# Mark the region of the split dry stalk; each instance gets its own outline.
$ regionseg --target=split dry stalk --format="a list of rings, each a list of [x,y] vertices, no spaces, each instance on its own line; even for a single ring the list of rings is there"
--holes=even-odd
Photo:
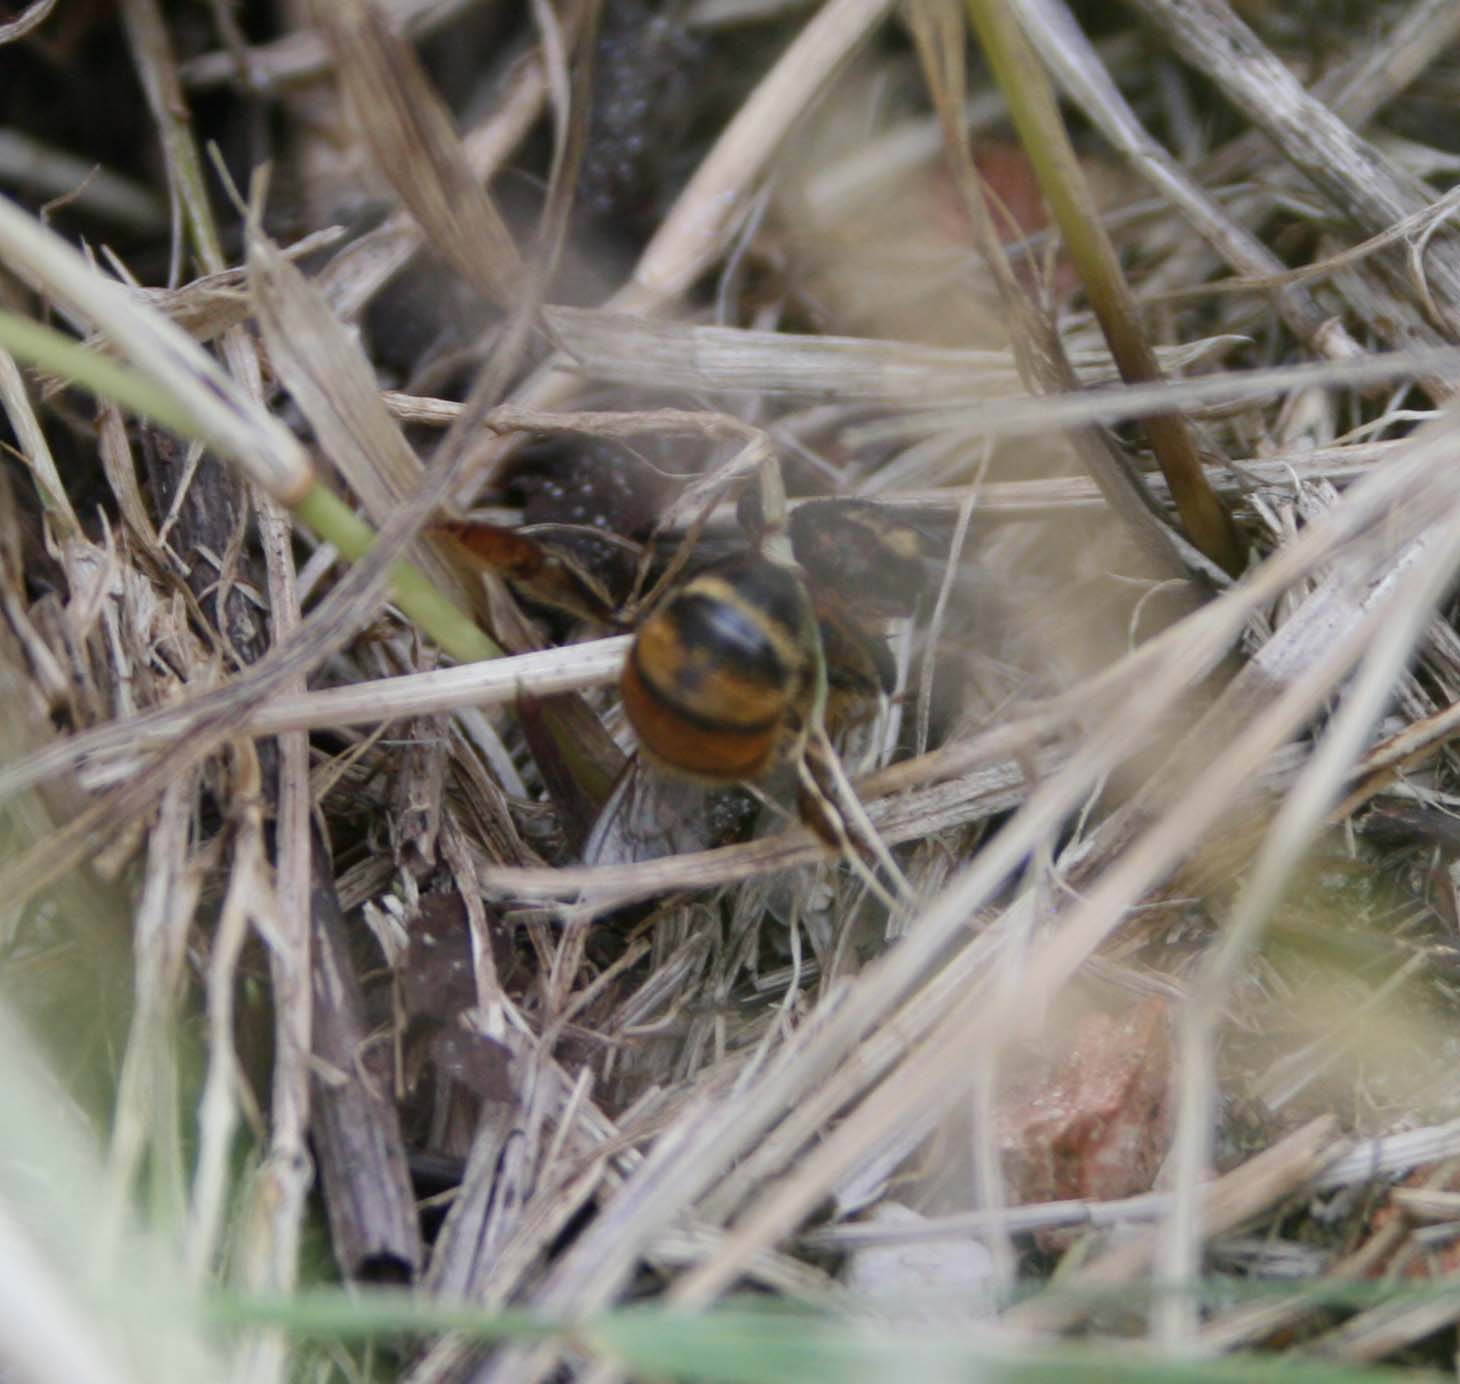
[[[426,239],[421,226],[408,209],[398,209],[378,227],[350,243],[322,269],[316,285],[341,322],[355,321],[375,294],[424,247]],[[541,47],[517,62],[491,115],[463,138],[464,155],[474,178],[487,185],[517,149],[543,111],[549,84],[546,56]],[[559,20],[565,44],[572,41],[582,23],[583,3],[564,4]]]

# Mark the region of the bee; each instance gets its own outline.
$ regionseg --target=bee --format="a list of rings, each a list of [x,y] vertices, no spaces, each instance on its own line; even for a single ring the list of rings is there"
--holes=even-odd
[[[619,680],[623,706],[643,748],[659,763],[693,778],[714,782],[755,780],[782,761],[803,736],[816,687],[815,672],[818,656],[825,662],[829,693],[849,701],[892,692],[896,674],[887,645],[868,633],[831,597],[816,598],[790,569],[758,555],[745,554],[708,566],[667,597],[640,626]]]
[[[658,762],[694,778],[715,782],[760,778],[802,731],[814,688],[816,617],[803,584],[786,568],[757,555],[744,554],[704,569],[660,602],[639,628],[619,680],[623,706],[643,748]]]
[[[520,596],[575,619],[610,625],[616,603],[607,585],[567,546],[575,539],[605,546],[611,541],[591,530],[569,525],[543,525],[514,529],[483,522],[443,519],[431,525],[431,533],[446,539],[474,566],[495,572]]]
[[[707,565],[677,586],[641,621],[619,682],[623,707],[646,760],[663,771],[650,781],[632,765],[593,829],[584,856],[591,864],[642,860],[724,842],[714,831],[749,826],[754,802],[732,786],[766,781],[786,766],[812,770],[800,773],[796,793],[799,816],[830,844],[846,849],[847,827],[832,824],[826,798],[827,767],[809,733],[820,689],[825,689],[821,723],[835,731],[850,724],[855,714],[893,694],[896,666],[877,622],[914,613],[927,588],[933,536],[869,501],[808,501],[793,511],[788,529],[795,567],[747,552]],[[740,521],[753,542],[760,537],[759,514],[742,502]]]
[[[589,863],[646,859],[713,844],[716,830],[744,830],[747,812],[726,789],[768,779],[802,753],[820,689],[825,686],[824,721],[834,728],[848,723],[853,712],[893,693],[897,675],[891,652],[874,622],[913,613],[926,588],[931,536],[870,501],[807,501],[793,511],[788,530],[796,567],[747,550],[702,565],[671,588],[639,623],[618,684],[623,708],[647,763],[661,771],[648,777],[632,764],[593,826],[583,853]],[[491,563],[523,595],[569,609],[556,590],[564,582],[560,566],[499,535],[491,541],[515,560]],[[759,516],[742,505],[741,522],[753,542],[760,538]],[[573,609],[583,614],[582,572],[572,571]],[[445,530],[459,541],[470,541],[464,525]],[[556,597],[544,596],[548,572]]]

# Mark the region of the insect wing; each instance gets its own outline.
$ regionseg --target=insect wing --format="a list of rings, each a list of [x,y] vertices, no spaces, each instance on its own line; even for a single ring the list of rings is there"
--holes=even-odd
[[[753,797],[738,788],[707,789],[704,785],[663,772],[637,758],[628,765],[590,831],[583,853],[585,865],[631,864],[710,849],[751,835],[758,807]]]

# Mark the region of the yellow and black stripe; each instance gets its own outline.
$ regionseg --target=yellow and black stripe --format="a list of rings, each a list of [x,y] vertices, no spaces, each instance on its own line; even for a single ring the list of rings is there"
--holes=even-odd
[[[810,694],[816,634],[815,616],[802,584],[791,571],[757,556],[742,555],[703,570],[661,604],[640,627],[620,682],[625,709],[645,749],[668,766],[696,777],[720,780],[754,778],[772,765],[789,730],[798,727]]]

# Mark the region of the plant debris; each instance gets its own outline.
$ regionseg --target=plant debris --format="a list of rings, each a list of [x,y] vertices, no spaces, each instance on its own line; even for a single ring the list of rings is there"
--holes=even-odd
[[[810,1378],[908,1352],[904,1373],[1187,1367],[1453,1371],[1460,1215],[1460,760],[1460,471],[1460,251],[1455,212],[1460,11],[1450,0],[1226,4],[1226,0],[908,0],[473,3],[349,0],[272,7],[33,3],[0,23],[0,689],[0,1276],[32,1310],[0,1315],[5,1379],[407,1379]],[[778,1319],[738,1315],[758,1296],[807,1316],[768,1365]]]

